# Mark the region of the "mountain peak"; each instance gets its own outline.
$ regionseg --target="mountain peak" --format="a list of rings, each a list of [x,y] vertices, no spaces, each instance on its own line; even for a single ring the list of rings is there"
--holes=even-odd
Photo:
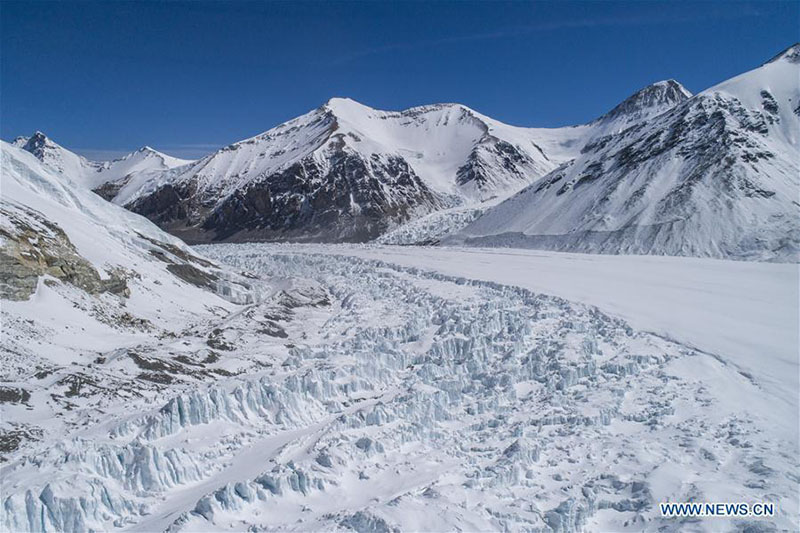
[[[25,142],[21,147],[23,149],[31,153],[41,161],[44,160],[46,150],[60,148],[60,146],[55,143],[42,132],[37,130],[31,137],[27,138]]]
[[[339,118],[350,118],[356,116],[361,116],[375,111],[375,109],[360,103],[350,98],[342,97],[332,97],[323,105],[323,109],[330,111]]]
[[[767,64],[783,60],[793,63],[800,63],[800,43],[795,43],[775,56],[765,63]]]
[[[658,114],[690,98],[692,94],[674,79],[667,79],[649,85],[634,93],[610,111],[596,121],[608,122],[619,118],[626,117],[639,119]]]
[[[147,155],[151,155],[153,154],[158,155],[161,153],[159,152],[153,148],[147,145],[140,147],[136,152],[137,153],[141,153]]]
[[[347,97],[330,97],[324,105],[326,106],[335,107],[341,105],[345,105],[356,104],[361,105],[360,103],[351,98]]]

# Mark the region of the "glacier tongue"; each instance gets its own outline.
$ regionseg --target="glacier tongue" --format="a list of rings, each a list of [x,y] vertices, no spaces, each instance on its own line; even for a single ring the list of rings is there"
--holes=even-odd
[[[206,257],[273,279],[314,279],[325,289],[296,280],[293,288],[241,308],[242,313],[215,324],[199,324],[177,339],[199,349],[194,336],[212,343],[219,358],[251,361],[248,370],[144,392],[149,400],[87,405],[85,421],[60,437],[20,450],[2,468],[4,486],[1,522],[9,530],[227,530],[455,530],[576,531],[582,529],[654,529],[676,525],[656,513],[659,501],[759,501],[766,496],[779,504],[774,527],[791,528],[797,513],[796,487],[790,476],[799,465],[790,440],[767,419],[769,399],[758,385],[718,359],[631,327],[590,307],[496,283],[479,282],[348,257],[294,252],[292,246],[216,245],[201,248]],[[742,402],[730,402],[730,390],[736,390]],[[180,341],[160,349],[178,350]]]

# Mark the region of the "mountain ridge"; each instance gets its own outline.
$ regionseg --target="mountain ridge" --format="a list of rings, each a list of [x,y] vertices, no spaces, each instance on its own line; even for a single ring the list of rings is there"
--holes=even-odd
[[[426,214],[460,205],[471,205],[508,196],[573,157],[588,139],[612,129],[621,129],[654,113],[661,113],[669,102],[640,100],[632,119],[627,108],[588,124],[563,128],[526,128],[507,125],[456,102],[417,106],[399,111],[377,110],[348,98],[333,97],[317,108],[262,133],[231,144],[181,170],[147,175],[120,188],[112,200],[146,216],[190,242],[272,240],[329,241],[367,241]]]
[[[797,262],[800,238],[797,196],[800,190],[798,136],[800,129],[800,89],[797,84],[799,69],[790,47],[775,60],[700,92],[661,115],[620,132],[593,140],[582,149],[580,156],[494,208],[450,238],[448,242],[488,246],[509,246],[582,252],[684,255]]]
[[[41,162],[58,173],[68,177],[86,188],[94,189],[111,182],[119,182],[138,172],[165,170],[192,162],[165,154],[149,146],[144,146],[119,158],[107,161],[96,161],[90,160],[58,144],[38,129],[31,137],[20,136],[14,139],[10,144],[31,153]]]

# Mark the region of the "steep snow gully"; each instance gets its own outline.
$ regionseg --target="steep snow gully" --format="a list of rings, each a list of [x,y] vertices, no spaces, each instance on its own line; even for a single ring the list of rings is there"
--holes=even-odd
[[[202,384],[152,393],[151,401],[101,407],[109,415],[70,429],[57,441],[34,443],[2,465],[3,493],[0,521],[6,530],[105,530],[117,528],[135,531],[283,530],[428,531],[524,530],[528,531],[729,529],[753,526],[754,530],[793,529],[797,523],[797,433],[754,380],[716,358],[655,335],[643,333],[593,307],[496,283],[475,281],[353,257],[291,252],[287,247],[230,244],[202,247],[201,252],[211,259],[273,279],[313,278],[327,295],[321,300],[288,301],[287,308],[309,306],[318,314],[283,351],[260,351],[258,340],[243,345],[236,341],[252,331],[252,322],[236,320],[217,326],[227,343],[221,357],[250,358],[260,369]],[[777,502],[778,515],[770,519],[702,522],[660,517],[657,504],[662,501],[763,501]],[[286,316],[272,314],[273,325],[285,325]]]

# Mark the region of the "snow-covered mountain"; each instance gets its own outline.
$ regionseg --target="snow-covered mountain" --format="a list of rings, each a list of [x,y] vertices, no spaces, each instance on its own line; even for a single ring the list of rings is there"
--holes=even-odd
[[[140,292],[152,292],[151,284],[156,279],[161,286],[158,293],[179,298],[186,309],[196,308],[197,295],[192,290],[230,293],[232,285],[221,280],[218,268],[195,254],[178,239],[164,232],[144,218],[113,205],[44,165],[31,154],[0,140],[2,156],[2,190],[0,228],[3,275],[0,279],[0,296],[5,299],[24,301],[61,284],[91,295],[113,294],[125,300],[141,297]]]
[[[448,241],[487,246],[508,246],[591,252],[683,255],[796,261],[800,243],[800,76],[800,45],[794,45],[764,65],[688,98],[680,89],[666,85],[651,98],[685,99],[664,113],[588,141],[576,158],[563,164],[542,179],[489,211]]]
[[[148,146],[143,147],[136,151],[116,160],[99,162],[89,160],[61,146],[39,131],[30,137],[17,137],[11,144],[31,153],[47,167],[89,189],[95,190],[106,198],[113,197],[121,185],[138,173],[162,171],[185,165],[191,162],[164,154]]]
[[[196,162],[179,161],[146,148],[111,163],[92,163],[60,147],[40,134],[17,142],[49,166],[94,190],[101,196],[151,219],[164,229],[191,242],[236,241],[366,241],[380,238],[385,242],[409,244],[439,242],[518,246],[611,253],[650,253],[781,260],[795,258],[800,237],[797,226],[798,158],[797,66],[795,46],[762,67],[693,96],[675,80],[661,81],[639,90],[603,116],[585,125],[553,129],[511,127],[458,104],[437,104],[396,112],[378,111],[348,99],[334,98],[319,108],[257,136],[233,144]]]
[[[334,98],[321,107],[255,137],[234,144],[179,170],[139,176],[123,187],[113,201],[150,218],[168,230],[191,241],[295,240],[368,241],[395,227],[435,211],[506,197],[572,158],[589,138],[622,128],[663,110],[689,96],[677,82],[669,81],[648,87],[602,118],[585,126],[551,129],[511,127],[459,104],[430,105],[397,112],[378,111],[348,99]]]
[[[606,134],[621,130],[636,123],[664,113],[678,104],[690,98],[692,94],[676,81],[671,79],[658,82],[648,86],[636,92],[607,113],[590,123],[594,128]]]
[[[691,93],[674,80],[665,80],[650,85],[636,92],[610,111],[597,119],[585,125],[561,129],[563,136],[553,134],[559,130],[533,129],[528,130],[529,134],[537,139],[558,138],[562,141],[556,145],[548,143],[548,151],[559,154],[558,160],[577,156],[581,147],[596,138],[622,131],[633,124],[658,115],[691,97]],[[438,243],[444,238],[461,230],[483,213],[513,193],[508,192],[478,203],[471,203],[433,212],[410,221],[378,237],[377,242],[387,244],[431,244]]]
[[[346,99],[334,98],[319,108],[253,138],[233,144],[181,170],[164,173],[157,178],[132,180],[113,201],[147,216],[169,230],[192,241],[225,240],[307,240],[356,241],[369,240],[400,223],[441,208],[487,198],[520,188],[533,178],[549,171],[560,161],[559,154],[548,156],[549,148],[562,142],[563,134],[545,135],[541,143],[527,130],[501,124],[460,105],[450,104],[421,107],[399,112],[378,111]]]

